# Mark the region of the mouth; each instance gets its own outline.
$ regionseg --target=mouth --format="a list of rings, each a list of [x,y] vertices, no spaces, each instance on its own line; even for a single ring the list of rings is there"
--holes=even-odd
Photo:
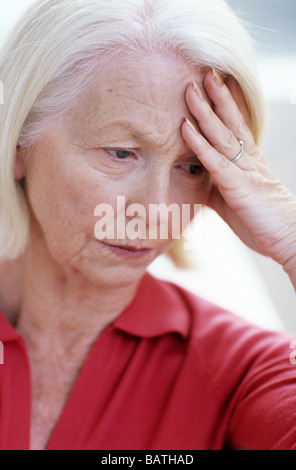
[[[131,257],[138,257],[142,256],[147,255],[152,252],[152,248],[138,246],[125,244],[126,245],[114,245],[107,243],[103,242],[106,247],[113,252],[119,255]]]

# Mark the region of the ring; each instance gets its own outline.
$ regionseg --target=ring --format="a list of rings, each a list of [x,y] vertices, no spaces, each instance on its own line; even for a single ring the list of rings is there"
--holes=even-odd
[[[241,147],[240,153],[234,158],[231,160],[230,161],[234,163],[234,162],[238,161],[238,159],[242,156],[244,148],[244,142],[241,140],[239,140],[239,143]]]

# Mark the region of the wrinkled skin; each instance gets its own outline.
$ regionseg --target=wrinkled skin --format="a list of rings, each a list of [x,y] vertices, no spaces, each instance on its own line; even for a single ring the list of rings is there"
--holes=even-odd
[[[71,110],[52,121],[25,163],[25,149],[18,148],[15,170],[16,179],[25,178],[28,202],[30,207],[30,236],[28,246],[22,259],[2,266],[0,270],[0,296],[4,313],[13,321],[26,342],[31,363],[33,388],[31,443],[32,450],[44,448],[85,358],[95,339],[132,299],[142,276],[150,262],[171,246],[172,239],[141,240],[140,246],[149,248],[149,252],[136,259],[121,257],[94,236],[94,209],[100,203],[109,203],[115,208],[117,195],[125,195],[127,204],[139,203],[146,207],[150,204],[207,204],[216,210],[247,245],[280,263],[288,273],[296,287],[296,200],[268,168],[251,135],[244,99],[236,83],[230,78],[225,85],[220,76],[209,70],[190,69],[173,58],[142,58],[137,61],[114,62],[109,65]],[[237,139],[244,139],[244,154],[236,164],[230,161],[241,149]],[[124,240],[134,245],[136,241]],[[49,390],[48,383],[55,384]]]

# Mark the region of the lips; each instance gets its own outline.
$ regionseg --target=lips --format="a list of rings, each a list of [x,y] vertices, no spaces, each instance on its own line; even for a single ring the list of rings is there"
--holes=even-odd
[[[106,244],[109,246],[122,249],[133,252],[149,251],[152,248],[142,247],[127,245],[120,245]]]

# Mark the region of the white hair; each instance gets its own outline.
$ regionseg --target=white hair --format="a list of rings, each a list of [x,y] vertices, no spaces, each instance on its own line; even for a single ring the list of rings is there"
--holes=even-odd
[[[49,121],[72,105],[83,90],[89,85],[95,71],[103,70],[104,64],[119,55],[142,54],[169,54],[192,66],[214,67],[225,76],[233,76],[239,84],[245,96],[251,119],[251,129],[257,144],[260,139],[264,114],[264,104],[256,75],[250,36],[241,22],[223,0],[40,0],[30,9],[13,31],[1,53],[0,62],[0,79],[4,84],[4,103],[1,107],[0,120],[0,259],[15,258],[25,249],[28,236],[29,218],[26,198],[21,184],[14,179],[14,167],[17,144],[28,148],[37,142]]]

